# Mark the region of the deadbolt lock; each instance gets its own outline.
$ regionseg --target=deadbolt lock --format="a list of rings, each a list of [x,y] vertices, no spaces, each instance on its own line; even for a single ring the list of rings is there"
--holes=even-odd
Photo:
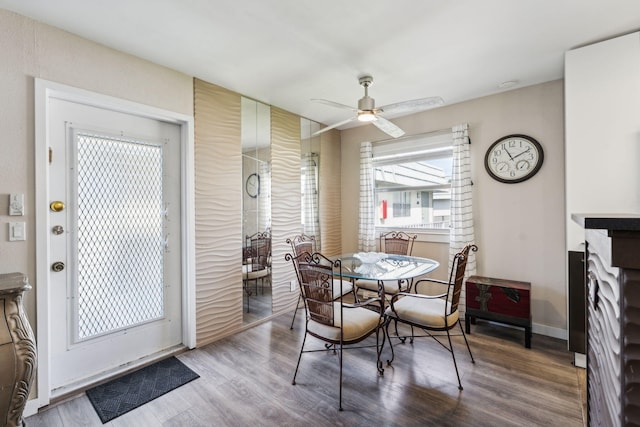
[[[51,211],[55,212],[59,212],[64,210],[65,206],[63,202],[59,201],[54,201],[50,203],[50,207]]]
[[[59,225],[54,225],[52,229],[53,234],[58,235],[62,234],[64,231],[64,230],[63,226]]]
[[[60,272],[64,270],[65,266],[63,262],[54,262],[51,267],[54,272]]]

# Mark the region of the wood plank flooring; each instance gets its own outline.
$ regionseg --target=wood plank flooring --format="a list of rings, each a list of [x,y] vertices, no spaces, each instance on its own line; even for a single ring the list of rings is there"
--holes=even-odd
[[[271,315],[272,313],[272,291],[271,286],[267,284],[264,288],[257,288],[259,289],[257,294],[247,295],[243,291],[243,324],[248,325]]]
[[[522,331],[478,321],[469,337],[476,363],[472,364],[461,337],[456,337],[454,343],[464,390],[459,392],[450,354],[432,340],[420,339],[413,344],[394,344],[396,356],[392,366],[385,366],[384,376],[378,376],[375,365],[375,349],[352,349],[344,353],[343,413],[338,411],[338,356],[332,352],[304,354],[295,387],[291,383],[304,329],[302,316],[296,320],[294,330],[289,329],[291,314],[287,313],[261,325],[207,346],[178,355],[179,359],[200,374],[200,378],[110,422],[108,426],[364,426],[583,426],[583,406],[579,384],[582,369],[573,367],[564,341],[533,334],[532,349],[524,349]],[[85,394],[45,409],[25,420],[28,427],[102,426]],[[318,341],[308,338],[307,345],[323,346]],[[388,343],[383,354],[386,361],[390,354]]]

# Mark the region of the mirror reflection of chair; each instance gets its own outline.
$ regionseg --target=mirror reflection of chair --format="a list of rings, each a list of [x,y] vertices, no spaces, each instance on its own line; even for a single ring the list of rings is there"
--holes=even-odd
[[[258,282],[259,280],[264,294],[264,283],[265,279],[270,282],[270,278],[271,270],[270,266],[271,248],[271,236],[269,231],[255,233],[255,234],[246,237],[246,242],[242,269],[243,275],[243,288],[247,298],[247,312],[250,312],[249,300],[250,296],[258,294]]]
[[[395,356],[391,338],[399,338],[403,344],[407,337],[403,337],[398,334],[398,322],[411,326],[410,343],[415,339],[414,328],[422,329],[426,334],[420,336],[432,338],[451,353],[458,381],[459,390],[463,390],[452,344],[450,331],[458,324],[473,364],[475,362],[470,347],[460,321],[460,316],[458,308],[467,263],[470,251],[477,251],[477,245],[468,245],[455,255],[448,282],[435,279],[423,279],[416,281],[413,288],[416,293],[408,293],[402,292],[393,296],[385,312],[386,326],[386,333],[389,338],[392,356],[388,362],[390,366]],[[423,286],[431,283],[442,287],[445,292],[433,295],[419,293]],[[392,320],[395,325],[395,336],[389,335],[389,326]],[[444,336],[446,332],[447,344],[437,338],[440,336]]]
[[[291,246],[293,255],[298,260],[298,256],[304,254],[302,253],[312,254],[317,252],[316,241],[315,236],[312,236],[304,234],[300,234],[286,240]],[[351,282],[347,280],[343,280],[342,287],[337,280],[334,280],[333,291],[334,299],[338,298],[342,295],[346,295],[353,292],[353,286]],[[301,308],[300,304],[302,301],[302,296],[300,293],[298,300],[292,319],[290,329],[293,329],[298,309]]]
[[[404,232],[398,231],[391,231],[386,233],[381,233],[379,239],[380,251],[388,254],[405,255],[411,255],[414,242],[418,235],[410,235]],[[407,281],[383,281],[385,295],[392,295],[402,291],[410,291],[411,283]],[[379,285],[378,281],[372,280],[360,279],[355,281],[355,294],[358,295],[358,291],[363,290],[377,293],[379,289]]]
[[[380,298],[374,298],[360,303],[352,304],[345,302],[341,296],[336,300],[334,296],[335,278],[338,284],[343,284],[341,260],[332,261],[319,253],[309,254],[305,252],[297,256],[286,254],[285,259],[292,262],[297,275],[306,314],[305,333],[292,383],[296,385],[296,379],[303,353],[323,351],[337,352],[339,359],[339,410],[342,410],[343,349],[345,345],[352,348],[375,347],[371,345],[351,346],[364,340],[375,333],[377,357],[376,366],[380,376],[384,371],[380,357],[385,339],[384,333],[383,303]],[[304,349],[308,334],[326,343],[323,349]],[[374,311],[364,307],[375,307]]]

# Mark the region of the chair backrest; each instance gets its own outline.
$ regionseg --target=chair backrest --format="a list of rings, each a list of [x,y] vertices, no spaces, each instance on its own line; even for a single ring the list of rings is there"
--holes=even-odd
[[[292,249],[292,253],[296,256],[300,255],[304,253],[312,254],[317,252],[316,247],[315,236],[312,236],[304,234],[294,236],[293,238],[287,238],[286,243],[290,244]]]
[[[404,232],[391,231],[386,233],[382,233],[380,236],[380,251],[390,254],[403,255],[411,255],[413,244],[418,235],[410,235]]]
[[[311,254],[304,252],[296,256],[289,254],[284,255],[286,260],[291,260],[297,275],[302,297],[304,299],[308,317],[317,322],[327,325],[334,326],[334,318],[333,281],[335,276],[341,279],[341,264],[340,260],[332,261],[319,253],[315,253]]]
[[[467,244],[462,250],[455,255],[453,261],[449,279],[450,286],[448,292],[447,298],[450,303],[450,313],[455,312],[458,308],[467,263],[470,251],[476,252],[478,249],[475,244]]]
[[[247,242],[250,249],[250,256],[253,271],[263,269],[268,266],[271,250],[271,237],[269,231],[255,233],[254,235],[246,237]]]

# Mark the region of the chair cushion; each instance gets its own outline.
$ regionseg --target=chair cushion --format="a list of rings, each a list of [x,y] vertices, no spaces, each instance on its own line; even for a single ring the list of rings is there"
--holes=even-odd
[[[363,279],[359,279],[355,281],[358,289],[364,289],[375,292],[378,292],[378,282],[374,280]],[[391,295],[400,292],[399,285],[397,280],[391,280],[389,281],[383,281],[385,293]]]
[[[417,325],[421,325],[428,328],[445,328],[445,303],[446,305],[448,314],[450,305],[444,299],[438,298],[429,299],[407,296],[403,296],[394,303],[395,314],[390,305],[385,311],[385,315],[407,321]],[[457,309],[455,312],[448,315],[446,324],[450,327],[456,324],[459,318],[459,313]]]
[[[378,312],[361,307],[351,308],[343,308],[344,320],[340,318],[340,302],[334,302],[334,326],[325,325],[309,319],[307,327],[310,333],[327,339],[331,341],[340,341],[340,325],[343,325],[343,342],[355,341],[364,338],[374,331],[379,326],[383,323],[383,319]]]
[[[334,279],[333,282],[333,299],[337,299],[338,298],[342,295],[352,292],[353,286],[351,282],[346,280],[342,280],[342,289],[340,286],[340,280],[338,279]]]

